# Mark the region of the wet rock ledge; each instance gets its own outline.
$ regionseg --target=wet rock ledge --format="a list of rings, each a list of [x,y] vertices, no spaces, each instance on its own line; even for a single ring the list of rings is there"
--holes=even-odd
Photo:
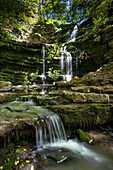
[[[39,87],[35,85],[35,90],[28,95],[20,93],[20,89],[13,87],[11,83],[0,88],[3,90],[0,94],[0,103],[4,103],[10,101],[14,101],[15,98],[20,96],[21,100],[25,101],[29,100],[29,98],[33,100],[36,104],[36,106],[44,106],[55,113],[57,113],[61,118],[64,124],[66,130],[72,132],[76,129],[80,128],[83,129],[90,128],[94,126],[106,124],[113,122],[113,67],[113,63],[108,63],[110,64],[104,66],[93,73],[88,74],[81,78],[75,77],[71,81],[67,83],[61,82],[57,82],[54,91],[50,90],[49,94],[42,95],[37,92]],[[0,114],[0,138],[1,144],[6,145],[6,143],[15,137],[15,139],[23,138],[29,139],[35,138],[35,127],[31,125],[27,122],[34,121],[34,117],[39,115],[36,108],[26,114],[27,110],[24,110],[30,106],[23,105],[20,110],[12,108],[11,106],[7,106],[7,104],[3,104],[5,105],[6,114],[1,107]],[[16,89],[16,93],[14,93],[14,89]],[[2,85],[5,82],[1,82]],[[15,134],[12,137],[11,134]],[[23,114],[22,108],[24,112]],[[32,138],[28,137],[31,136]]]

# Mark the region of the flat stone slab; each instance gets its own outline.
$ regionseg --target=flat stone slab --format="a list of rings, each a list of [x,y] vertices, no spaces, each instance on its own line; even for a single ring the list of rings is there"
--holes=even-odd
[[[71,87],[71,90],[76,92],[89,93],[93,92],[96,93],[102,93],[113,94],[113,86],[112,85],[108,85],[106,86],[83,86],[75,87]]]
[[[73,92],[69,91],[71,92],[66,91],[65,93],[64,91],[64,97],[69,100],[69,101],[73,103],[73,102],[76,103],[109,103],[110,101],[109,95],[107,94],[101,94],[91,93],[87,93]]]

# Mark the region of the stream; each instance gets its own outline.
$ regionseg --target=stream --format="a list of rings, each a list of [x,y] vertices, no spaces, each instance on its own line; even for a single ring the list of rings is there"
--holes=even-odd
[[[28,167],[28,169],[35,170],[79,170],[97,170],[95,169],[102,170],[112,170],[113,168],[113,152],[112,152],[109,150],[105,150],[102,148],[95,145],[90,145],[85,143],[81,143],[75,139],[72,140],[65,141],[54,143],[49,145],[45,145],[44,148],[41,148],[32,152],[32,153],[34,156],[33,162],[30,166],[29,164]],[[43,158],[39,159],[37,158],[37,154],[41,154],[41,157]],[[25,168],[22,169],[26,169],[27,167]],[[112,145],[113,147],[113,142]]]
[[[113,126],[105,127],[97,127],[97,129],[88,131],[90,135],[96,139],[90,144],[78,141],[74,136],[71,140],[71,136],[67,141],[64,127],[62,122],[60,118],[53,112],[51,112],[47,109],[43,107],[35,105],[35,103],[31,101],[17,101],[19,100],[1,105],[2,112],[4,120],[10,120],[14,122],[15,118],[21,120],[25,118],[31,121],[32,120],[37,119],[36,137],[36,141],[25,149],[21,150],[18,156],[20,160],[17,160],[18,164],[16,169],[31,170],[98,170],[113,170]],[[38,119],[36,118],[38,114]],[[25,162],[24,166],[20,166],[24,164]],[[47,141],[49,138],[49,142]]]

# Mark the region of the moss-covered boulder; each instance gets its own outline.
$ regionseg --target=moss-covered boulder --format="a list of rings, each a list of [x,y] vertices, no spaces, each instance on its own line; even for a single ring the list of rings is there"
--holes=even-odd
[[[13,86],[14,85],[10,82],[8,81],[0,81],[0,92],[9,91],[11,91]]]
[[[0,103],[4,103],[12,101],[14,101],[16,98],[17,97],[20,95],[16,93],[5,92],[6,93],[1,92],[3,93],[0,93]]]
[[[92,140],[89,134],[84,131],[81,129],[77,129],[76,132],[76,134],[79,140],[82,142],[90,143]]]

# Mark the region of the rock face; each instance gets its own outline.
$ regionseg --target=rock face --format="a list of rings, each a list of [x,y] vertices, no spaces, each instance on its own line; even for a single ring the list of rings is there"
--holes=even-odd
[[[80,27],[78,33],[77,41],[75,45],[77,48],[77,52],[79,60],[78,68],[77,72],[79,76],[82,75],[82,76],[90,72],[95,71],[106,63],[112,62],[113,60],[113,21],[112,17],[111,19],[109,18],[107,22],[102,24],[101,26],[98,26],[97,30],[94,32],[90,32],[91,30],[91,24],[93,27],[93,22],[90,20],[88,20],[80,25]],[[72,44],[72,47],[70,51],[74,49]],[[90,33],[88,34],[86,36],[86,33]]]
[[[38,106],[35,105],[34,102],[30,101],[24,101],[26,102],[18,101],[14,101],[12,102],[11,102],[3,104],[0,105],[0,146],[5,146],[11,142],[15,142],[15,143],[21,140],[29,141],[33,141],[34,143],[36,137],[35,126],[38,126],[38,124],[45,115],[47,115],[46,116],[54,113],[45,108]],[[40,126],[39,128],[41,128]]]
[[[76,128],[80,128],[84,129],[89,127],[89,128],[93,126],[104,124],[108,122],[113,121],[113,113],[112,115],[113,106],[109,104],[70,104],[66,105],[62,105],[50,106],[49,108],[55,112],[55,113],[59,114],[63,122],[66,129],[69,130],[75,130]]]
[[[23,83],[29,81],[28,74],[33,73],[35,73],[39,67],[40,63],[40,60],[42,56],[42,45],[40,44],[35,45],[28,43],[10,42],[4,42],[0,41],[0,61],[1,65],[0,70],[0,80],[5,81],[11,81],[14,85],[21,84],[25,84]],[[37,59],[38,56],[38,61]],[[41,69],[40,71],[42,71]]]
[[[12,142],[13,143],[17,143],[24,140],[25,141],[35,141],[35,128],[32,126],[23,121],[19,121],[15,119],[15,121],[14,122],[4,121],[0,121],[0,148],[5,147]]]
[[[110,99],[109,100],[109,95],[107,94],[100,94],[90,93],[86,93],[72,92],[64,92],[64,97],[70,101],[70,102],[75,103],[109,103]]]
[[[4,103],[12,101],[14,101],[19,94],[13,93],[11,93],[11,92],[13,88],[13,84],[11,82],[7,81],[0,81],[0,103]]]
[[[73,130],[77,128],[82,128],[82,129],[93,126],[107,123],[111,121],[113,121],[113,86],[112,82],[113,76],[113,63],[108,63],[110,64],[106,64],[95,72],[88,74],[81,78],[73,78],[70,82],[66,83],[64,83],[60,82],[56,83],[56,87],[59,88],[67,87],[69,89],[64,91],[60,95],[62,99],[60,99],[57,105],[52,105],[48,107],[52,109],[52,110],[58,114],[59,114],[63,121],[65,126],[67,129],[71,129]]]
[[[34,118],[37,118],[40,112],[37,110],[38,106],[32,106],[28,101],[28,105],[26,102],[29,98],[33,100],[37,105],[41,105],[46,107],[52,110],[53,112],[58,114],[61,118],[67,131],[70,133],[75,131],[75,129],[83,129],[98,125],[100,125],[111,122],[113,121],[113,86],[111,82],[112,78],[112,73],[110,74],[110,70],[113,66],[111,62],[110,64],[104,66],[100,69],[95,72],[91,75],[87,75],[82,78],[75,78],[67,83],[62,84],[62,88],[58,89],[58,85],[56,85],[56,91],[52,89],[50,91],[47,95],[40,95],[37,93],[31,93],[30,95],[21,97],[25,102],[14,102],[10,104],[4,104],[0,106],[0,120],[1,118],[0,127],[1,141],[7,141],[9,134],[11,134],[14,129],[14,132],[19,125],[22,125],[20,129],[22,129],[22,126],[29,129],[31,123],[31,129],[36,130],[32,124],[34,122]],[[96,79],[95,83],[100,81],[99,80],[101,76],[105,84],[102,86],[99,82],[97,87],[95,84],[88,86],[89,80]],[[1,98],[0,99],[1,104],[4,99],[4,103],[8,101],[10,97],[8,95],[12,93],[0,93]],[[19,130],[20,136],[22,137],[24,133],[24,127],[23,130]],[[8,96],[6,101],[4,95]],[[29,136],[32,132],[28,130]],[[64,87],[67,87],[67,89],[64,91]],[[6,136],[6,140],[4,137],[2,136]],[[110,80],[107,82],[108,78]],[[36,89],[39,88],[35,86]],[[35,133],[33,132],[34,137]],[[50,114],[50,110],[49,112],[48,114]],[[16,91],[16,86],[15,89]],[[27,136],[27,131],[26,134]]]
[[[11,142],[18,142],[20,140],[25,140],[27,141],[29,137],[29,141],[31,138],[31,136],[35,138],[35,130],[32,130],[36,128],[32,126],[25,122],[32,120],[34,115],[31,111],[30,113],[26,113],[27,111],[27,106],[31,107],[30,106],[30,103],[15,102],[11,102],[9,103],[8,103],[0,105],[0,143],[1,147],[4,146],[5,146]],[[31,115],[29,114],[31,113]]]
[[[97,70],[95,72],[91,72],[88,74],[87,74],[81,78],[78,79],[74,78],[69,82],[66,84],[65,85],[65,86],[78,87],[78,85],[81,89],[81,86],[91,86],[93,92],[94,87],[97,86],[98,90],[100,87],[100,91],[102,88],[102,91],[99,92],[104,92],[104,90],[108,90],[106,89],[110,90],[111,93],[113,86],[113,62],[111,62],[111,63],[103,65],[103,67],[101,67]]]

